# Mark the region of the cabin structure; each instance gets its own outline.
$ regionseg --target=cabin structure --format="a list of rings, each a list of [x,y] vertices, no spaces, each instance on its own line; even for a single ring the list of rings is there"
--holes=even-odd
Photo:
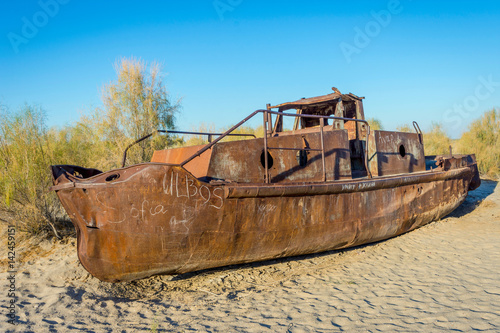
[[[264,116],[265,138],[250,139],[237,141],[220,142],[204,152],[198,157],[185,164],[184,168],[203,181],[220,181],[240,183],[261,183],[267,180],[271,183],[319,182],[394,175],[422,171],[426,170],[423,138],[417,124],[415,133],[411,133],[375,130],[370,131],[369,125],[364,116],[363,99],[351,93],[343,94],[333,87],[334,93],[322,96],[302,99],[273,106],[268,103],[267,110],[271,112]],[[201,145],[156,151],[151,162],[178,164],[202,149],[206,146]],[[294,117],[293,129],[285,129],[284,124],[286,117]]]

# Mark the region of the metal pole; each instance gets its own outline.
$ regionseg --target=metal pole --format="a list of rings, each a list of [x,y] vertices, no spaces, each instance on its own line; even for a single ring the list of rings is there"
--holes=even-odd
[[[325,159],[324,140],[324,128],[323,130],[324,124],[324,118],[320,118],[320,127],[321,145],[322,160],[323,174],[323,181],[326,181],[326,164]]]
[[[372,178],[373,177],[369,168],[369,159],[368,161],[369,156],[368,153],[369,145],[370,127],[367,122],[366,124],[367,132],[366,136],[365,147],[365,153],[364,162],[367,173],[368,178]]]
[[[247,117],[221,135],[213,141],[187,159],[178,165],[182,167],[198,156],[199,156],[209,149],[211,148],[218,142],[228,135],[237,128],[250,119],[258,113],[262,111],[260,110],[256,110],[258,111],[255,111]]]
[[[267,183],[271,182],[269,181],[268,162],[268,157],[267,138],[267,130],[268,114],[266,109],[263,114],[263,124],[265,133],[264,134],[264,156],[265,164],[264,162],[265,172],[265,179],[266,183]]]

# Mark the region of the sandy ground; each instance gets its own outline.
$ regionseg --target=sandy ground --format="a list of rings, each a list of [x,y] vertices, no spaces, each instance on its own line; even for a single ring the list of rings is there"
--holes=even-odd
[[[449,217],[394,239],[345,251],[300,257],[173,276],[155,277],[135,282],[116,284],[104,283],[90,276],[79,263],[76,255],[75,238],[54,242],[45,241],[35,246],[25,241],[18,245],[20,266],[16,274],[17,316],[15,329],[7,321],[7,289],[2,288],[0,303],[2,315],[1,328],[21,332],[134,332],[138,331],[165,332],[203,331],[210,332],[308,332],[363,331],[378,332],[500,331],[500,186],[495,182],[483,181],[483,185],[469,195],[465,203]],[[6,247],[2,243],[0,281],[7,286]]]

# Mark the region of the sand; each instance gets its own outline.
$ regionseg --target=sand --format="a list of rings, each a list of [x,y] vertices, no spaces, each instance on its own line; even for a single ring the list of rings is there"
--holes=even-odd
[[[491,181],[483,181],[482,187],[470,194],[465,203],[447,218],[396,238],[374,244],[347,250],[179,275],[155,277],[134,282],[115,284],[101,282],[88,274],[78,262],[74,238],[67,238],[63,241],[45,241],[35,245],[29,240],[17,245],[23,261],[16,274],[17,316],[15,328],[7,322],[7,293],[3,287],[0,297],[2,316],[1,327],[10,332],[134,332],[138,331],[161,332],[327,332],[354,331],[383,332],[500,331],[500,186]],[[7,283],[6,250],[2,245],[0,281]]]

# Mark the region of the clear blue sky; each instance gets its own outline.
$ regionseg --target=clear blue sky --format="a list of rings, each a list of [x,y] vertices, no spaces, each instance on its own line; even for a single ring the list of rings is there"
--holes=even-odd
[[[182,98],[182,109],[177,122],[178,129],[193,129],[200,121],[220,127],[233,124],[254,110],[272,104],[329,93],[332,86],[365,97],[365,115],[380,119],[387,130],[416,119],[422,128],[428,128],[432,121],[442,122],[452,136],[457,137],[470,121],[489,109],[500,106],[500,1],[427,1],[423,0],[357,1],[281,1],[239,0],[173,1],[108,1],[42,0],[38,1],[3,1],[0,6],[0,103],[14,111],[26,103],[41,105],[47,112],[49,126],[64,126],[78,120],[81,113],[100,105],[101,86],[117,78],[112,65],[121,58],[134,56],[149,62],[155,60],[164,65],[167,87],[173,98]]]

